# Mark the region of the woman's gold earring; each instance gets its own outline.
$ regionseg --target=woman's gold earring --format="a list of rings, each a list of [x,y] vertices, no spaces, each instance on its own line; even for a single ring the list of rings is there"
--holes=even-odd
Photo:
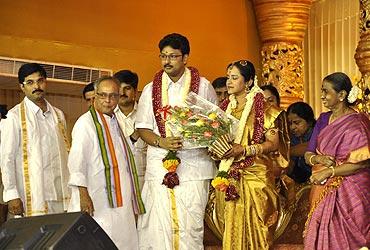
[[[245,88],[245,92],[248,93],[249,91],[249,87],[246,83]]]

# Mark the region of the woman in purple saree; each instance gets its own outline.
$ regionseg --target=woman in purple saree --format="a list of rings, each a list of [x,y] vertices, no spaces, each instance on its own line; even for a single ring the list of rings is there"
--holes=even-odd
[[[316,125],[305,156],[307,163],[313,166],[311,180],[313,184],[310,197],[311,206],[306,226],[304,238],[305,249],[358,249],[364,246],[370,247],[370,170],[369,166],[370,124],[369,117],[364,114],[358,113],[350,108],[350,104],[355,102],[357,95],[355,87],[353,89],[350,79],[344,73],[334,73],[324,78],[322,88],[322,94],[321,98],[325,107],[332,111],[321,114]]]

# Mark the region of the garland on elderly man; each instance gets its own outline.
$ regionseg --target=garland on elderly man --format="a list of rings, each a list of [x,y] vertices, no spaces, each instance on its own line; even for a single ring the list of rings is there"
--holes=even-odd
[[[153,110],[161,138],[166,138],[166,133],[165,120],[162,118],[161,111],[168,103],[163,104],[164,100],[168,100],[168,96],[162,96],[163,91],[162,87],[162,77],[164,73],[164,70],[161,70],[154,76],[152,92],[152,98]],[[170,150],[166,156],[163,160],[163,165],[168,171],[163,180],[163,184],[172,189],[175,186],[179,184],[179,179],[176,170],[181,161],[177,156],[175,151]],[[186,91],[187,94],[191,91],[198,94],[199,90],[200,78],[199,72],[196,68],[188,67],[190,71],[191,77],[190,85]]]
[[[91,115],[96,129],[102,158],[104,166],[104,171],[106,179],[107,198],[109,203],[110,207],[123,207],[118,164],[117,159],[115,155],[115,151],[114,147],[108,126],[103,114],[95,109],[93,105],[88,109]],[[145,213],[145,207],[140,194],[137,171],[135,164],[134,157],[121,129],[119,129],[120,135],[125,152],[126,158],[127,163],[130,176],[130,180],[132,187],[132,198],[134,210],[135,214],[141,214]],[[114,192],[112,189],[112,181],[111,183],[112,175],[113,172],[114,188]],[[98,118],[98,114],[100,118],[103,124],[102,125]],[[107,141],[105,140],[104,135],[104,130],[106,135]],[[109,155],[111,156],[111,160],[112,164],[110,162]],[[116,197],[114,200],[113,195],[114,193]],[[110,153],[108,156],[108,149]]]

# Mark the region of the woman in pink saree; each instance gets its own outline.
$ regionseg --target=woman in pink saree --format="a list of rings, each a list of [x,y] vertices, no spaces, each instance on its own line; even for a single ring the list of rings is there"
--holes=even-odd
[[[354,111],[350,106],[357,99],[356,87],[352,87],[350,79],[344,73],[334,73],[324,78],[321,98],[324,106],[331,111],[321,114],[317,122],[305,156],[306,162],[312,166],[312,171],[311,181],[313,185],[310,196],[311,206],[305,230],[304,241],[305,249],[358,249],[365,246],[370,247],[370,170],[369,165],[370,125],[369,116]]]

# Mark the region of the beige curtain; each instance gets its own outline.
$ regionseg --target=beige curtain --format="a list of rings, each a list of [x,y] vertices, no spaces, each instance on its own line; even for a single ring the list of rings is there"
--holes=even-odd
[[[310,104],[314,110],[317,117],[323,111],[325,111],[320,100],[322,79],[328,74],[339,71],[346,73],[351,79],[353,83],[355,79],[359,80],[361,75],[355,62],[354,56],[359,38],[359,0],[317,0],[313,2],[310,14],[309,24],[304,44],[305,58],[305,75],[304,100]]]

